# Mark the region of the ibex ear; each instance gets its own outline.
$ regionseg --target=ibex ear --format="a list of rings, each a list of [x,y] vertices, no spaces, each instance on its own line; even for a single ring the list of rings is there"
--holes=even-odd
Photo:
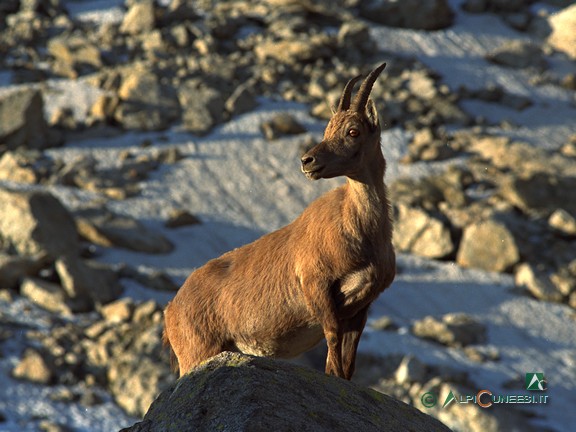
[[[372,99],[368,99],[366,106],[366,115],[369,122],[371,126],[375,129],[379,126],[379,122],[378,113]]]

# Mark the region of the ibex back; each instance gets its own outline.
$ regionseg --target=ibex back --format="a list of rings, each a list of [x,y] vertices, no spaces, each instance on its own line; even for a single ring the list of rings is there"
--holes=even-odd
[[[301,157],[302,171],[310,179],[347,176],[346,184],[325,194],[310,204],[299,217],[290,224],[253,242],[210,261],[190,275],[165,310],[164,342],[173,349],[181,376],[210,357],[227,350],[262,356],[289,358],[308,350],[325,337],[328,347],[325,372],[350,380],[353,374],[358,343],[366,322],[368,307],[395,277],[395,255],[392,244],[392,226],[386,188],[383,180],[386,166],[380,143],[381,130],[376,109],[369,97],[373,84],[386,65],[382,64],[366,77],[352,103],[351,94],[358,77],[347,82],[335,113],[328,124],[322,141]]]

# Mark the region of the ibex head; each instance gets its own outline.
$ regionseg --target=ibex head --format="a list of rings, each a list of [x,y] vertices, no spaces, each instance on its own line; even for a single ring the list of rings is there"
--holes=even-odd
[[[345,86],[336,111],[327,125],[322,141],[301,157],[302,167],[302,172],[310,179],[330,178],[340,176],[354,177],[361,171],[365,169],[365,161],[369,158],[377,156],[374,151],[380,152],[380,126],[377,112],[372,101],[369,97],[374,83],[387,64],[384,63],[371,72],[362,83],[353,101],[351,103],[351,94],[354,86],[361,77],[357,76],[349,81]]]

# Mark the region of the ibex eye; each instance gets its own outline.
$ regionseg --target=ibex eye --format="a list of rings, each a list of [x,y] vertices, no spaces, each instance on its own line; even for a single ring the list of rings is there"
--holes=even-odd
[[[352,136],[350,137],[355,137],[359,136],[360,133],[358,129],[352,128],[348,131],[348,135]]]

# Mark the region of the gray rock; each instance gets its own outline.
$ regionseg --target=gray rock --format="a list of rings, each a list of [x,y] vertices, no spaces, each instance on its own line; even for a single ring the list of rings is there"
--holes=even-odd
[[[135,306],[131,298],[123,298],[116,301],[110,303],[101,307],[99,311],[105,320],[109,323],[117,323],[130,321],[134,310]]]
[[[28,148],[41,149],[52,146],[57,145],[61,143],[60,135],[49,129],[44,116],[44,105],[42,95],[39,90],[27,88],[23,88],[16,90],[2,93],[0,97],[0,153],[6,150],[21,148]]]
[[[504,224],[493,219],[489,219],[482,222],[475,222],[465,227],[457,254],[456,261],[460,266],[478,268],[489,271],[502,272],[508,270],[519,261],[520,256],[517,244],[512,234]]]
[[[576,236],[576,218],[572,215],[566,211],[560,208],[554,211],[550,216],[548,220],[548,224],[553,228],[563,234],[569,236]]]
[[[251,80],[248,80],[237,87],[228,98],[225,102],[224,106],[227,112],[231,115],[239,115],[253,110],[258,104],[254,87],[255,83]]]
[[[21,279],[27,276],[34,276],[43,268],[47,261],[45,256],[41,255],[26,257],[24,256],[10,255],[0,252],[0,287],[5,288],[16,288],[16,287]]]
[[[449,228],[439,219],[418,208],[413,208],[400,204],[398,207],[398,214],[396,218],[395,226],[394,245],[399,251],[412,253],[429,258],[440,258],[445,257],[453,252],[455,247],[452,241]]]
[[[547,274],[528,263],[524,263],[519,265],[515,273],[515,283],[516,285],[524,288],[537,299],[554,302],[561,302],[564,296],[556,287]]]
[[[103,64],[99,47],[83,35],[75,34],[74,35],[58,36],[49,40],[47,46],[49,54],[55,58],[57,63],[54,67],[55,71],[70,78],[76,78],[80,75],[93,72],[101,68]]]
[[[306,132],[306,128],[302,125],[291,115],[287,113],[278,113],[271,119],[262,123],[260,127],[266,139],[273,140],[286,135],[297,135]]]
[[[227,352],[214,357],[167,389],[157,398],[142,421],[123,431],[216,430],[275,430],[324,431],[346,431],[360,429],[367,431],[395,431],[400,430],[423,431],[449,431],[446,427],[436,420],[409,406],[388,396],[352,383],[284,362]]]
[[[548,22],[552,30],[547,41],[552,47],[567,54],[572,59],[576,59],[576,33],[574,30],[576,27],[576,4],[574,4],[565,8],[558,12],[550,15]]]
[[[54,374],[53,370],[47,362],[42,354],[33,348],[28,348],[20,361],[15,367],[12,372],[13,377],[20,379],[29,381],[40,384],[51,384],[54,380]]]
[[[426,365],[412,355],[409,355],[404,357],[398,368],[395,373],[395,378],[396,382],[400,384],[409,383],[420,382],[424,382],[426,377],[427,369]]]
[[[415,322],[412,328],[413,334],[419,337],[432,340],[447,346],[458,347],[463,347],[472,344],[484,343],[486,340],[486,329],[484,325],[476,321],[468,315],[461,313],[445,314],[440,320],[429,315]]]
[[[173,209],[170,213],[168,218],[165,223],[165,226],[169,228],[176,228],[184,226],[195,225],[201,223],[200,219],[186,210],[182,209]]]
[[[32,277],[27,277],[22,282],[20,289],[20,293],[25,297],[29,298],[33,303],[42,308],[52,312],[67,315],[71,315],[72,311],[69,304],[68,297],[63,288],[59,284]]]
[[[105,304],[117,299],[121,295],[123,288],[119,283],[115,272],[102,265],[95,262],[85,261],[75,256],[60,256],[55,263],[57,273],[75,311],[91,310],[97,304]]]
[[[541,69],[546,65],[541,48],[536,44],[519,40],[512,40],[505,43],[488,54],[487,59],[493,63],[513,68],[520,68],[535,67]]]
[[[79,251],[78,235],[73,218],[66,208],[51,193],[40,191],[16,191],[0,187],[0,200],[2,207],[0,217],[0,238],[21,255],[30,255],[45,254],[49,257],[54,258],[62,255],[75,254]]]
[[[139,0],[131,2],[131,5],[124,17],[120,26],[120,32],[132,35],[148,32],[154,29],[156,23],[154,3],[154,0]]]
[[[172,251],[174,247],[171,242],[158,232],[154,230],[147,228],[135,219],[125,216],[119,215],[102,208],[89,208],[76,212],[76,220],[79,234],[87,240],[95,244],[107,247],[118,247],[148,253],[168,253]]]
[[[576,176],[564,176],[539,172],[541,173],[527,174],[519,176],[507,176],[502,182],[500,186],[499,193],[511,203],[529,214],[534,210],[545,214],[549,214],[560,208],[569,213],[572,217],[576,217]]]
[[[254,52],[259,62],[263,64],[267,62],[268,59],[272,59],[284,64],[291,65],[315,61],[321,58],[330,58],[333,54],[333,48],[336,43],[334,38],[325,34],[317,34],[304,37],[280,40],[265,39],[255,47]]]
[[[209,132],[212,128],[223,120],[224,107],[225,101],[223,96],[219,90],[208,86],[201,80],[194,79],[186,81],[178,89],[178,97],[182,110],[182,124],[184,129],[195,134],[203,135]]]
[[[7,180],[20,183],[25,183],[34,184],[46,181],[62,164],[37,150],[18,150],[16,151],[8,151],[1,156],[0,161],[0,180]]]
[[[360,15],[367,19],[387,26],[426,30],[436,30],[448,27],[452,24],[454,14],[449,4],[446,0],[406,0],[402,1],[384,0],[369,0],[360,3]]]
[[[118,91],[119,103],[113,117],[126,129],[159,130],[166,129],[180,114],[180,108],[175,90],[170,86],[161,83],[160,77],[146,68],[140,67],[131,68],[124,78]]]

